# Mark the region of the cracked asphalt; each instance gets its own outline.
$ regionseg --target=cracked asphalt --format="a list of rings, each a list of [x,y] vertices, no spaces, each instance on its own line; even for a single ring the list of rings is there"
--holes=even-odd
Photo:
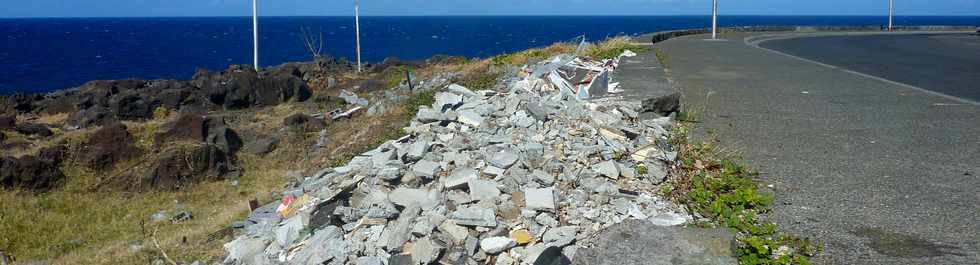
[[[962,98],[972,97],[933,84],[962,82],[980,75],[978,68],[955,72],[946,71],[954,60],[937,59],[935,53],[952,58],[974,54],[980,47],[965,45],[914,54],[912,48],[891,54],[924,59],[919,67],[889,68],[868,57],[889,55],[843,49],[835,45],[861,45],[862,37],[838,37],[829,43],[819,38],[792,39],[783,54],[749,45],[742,39],[763,33],[734,33],[720,35],[728,41],[706,41],[704,35],[687,36],[654,44],[669,56],[667,67],[676,88],[684,94],[685,109],[698,111],[700,131],[715,135],[726,148],[739,152],[749,164],[762,172],[761,179],[773,185],[777,200],[773,212],[766,217],[791,234],[812,239],[825,246],[825,251],[812,260],[818,264],[980,264],[980,107],[975,102],[944,96],[895,83],[904,76],[926,76],[928,82],[916,83],[926,89]],[[879,35],[879,41],[905,43],[914,46],[916,42],[888,38],[918,38],[931,35]],[[815,62],[834,65],[834,58],[844,56],[862,64],[830,67]],[[889,80],[877,79],[854,72],[876,75]],[[814,61],[801,60],[785,54],[807,58]],[[980,88],[974,85],[969,93],[976,93]]]

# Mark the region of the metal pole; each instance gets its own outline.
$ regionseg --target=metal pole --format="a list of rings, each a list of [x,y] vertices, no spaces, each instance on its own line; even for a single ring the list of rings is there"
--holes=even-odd
[[[259,43],[258,28],[258,19],[257,4],[257,0],[253,0],[253,64],[256,71],[259,71],[259,54],[258,47]]]
[[[891,31],[893,30],[893,0],[889,0],[889,15],[888,26],[888,30]]]
[[[361,53],[360,41],[359,18],[359,2],[361,1],[357,0],[355,6],[355,14],[356,42],[356,53],[358,68],[358,72],[362,72]]]
[[[717,0],[713,0],[712,17],[712,39],[716,39],[717,37],[717,9],[718,5]]]

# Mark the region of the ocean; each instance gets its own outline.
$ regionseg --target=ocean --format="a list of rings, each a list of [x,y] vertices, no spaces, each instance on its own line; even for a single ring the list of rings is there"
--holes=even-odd
[[[231,64],[252,64],[251,18],[245,17],[221,17],[217,18],[88,18],[0,19],[0,94],[23,92],[45,92],[78,86],[90,80],[135,78],[150,79],[189,79],[198,67],[221,71]],[[709,16],[490,16],[486,17],[361,17],[362,59],[378,63],[388,56],[409,60],[423,59],[437,54],[458,55],[481,58],[570,40],[582,35],[592,41],[623,35],[634,35],[665,30],[710,27]],[[325,39],[324,52],[335,57],[355,58],[354,17],[261,17],[260,22],[260,64],[266,66],[311,59],[302,42],[302,28],[321,33]],[[876,16],[720,16],[720,26],[775,26],[798,25],[833,26],[877,25],[887,24],[887,18]],[[896,25],[980,25],[980,17],[895,17]]]

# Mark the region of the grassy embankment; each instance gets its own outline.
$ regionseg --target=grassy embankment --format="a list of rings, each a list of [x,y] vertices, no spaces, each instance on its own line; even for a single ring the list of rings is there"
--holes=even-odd
[[[65,185],[43,195],[15,190],[0,190],[0,251],[13,256],[19,261],[49,261],[54,264],[147,264],[166,256],[179,263],[189,263],[196,260],[215,261],[223,254],[222,246],[231,236],[230,223],[243,218],[248,214],[247,201],[254,198],[264,203],[278,199],[277,192],[294,180],[287,177],[291,171],[315,170],[327,165],[346,163],[352,156],[374,148],[377,144],[403,135],[401,128],[405,127],[420,106],[432,104],[434,91],[413,94],[402,106],[388,108],[386,115],[371,117],[363,116],[328,124],[329,145],[319,150],[311,146],[316,140],[316,133],[284,138],[276,151],[264,156],[239,153],[238,161],[244,172],[236,186],[230,181],[202,183],[176,191],[134,192],[93,190],[105,178],[79,164],[78,154],[68,157],[62,168],[68,178]],[[481,60],[465,60],[412,70],[422,80],[437,73],[454,71],[464,74],[457,82],[472,89],[492,89],[509,66],[517,66],[575,50],[575,44],[559,43],[549,46]],[[235,131],[251,131],[278,134],[282,119],[294,113],[313,113],[336,108],[336,99],[286,104],[275,107],[226,113]],[[143,148],[148,148],[160,125],[176,118],[165,113],[150,121],[125,123]],[[621,37],[587,47],[584,55],[599,58],[606,58],[620,54],[625,49],[639,50]],[[194,219],[177,223],[148,221],[150,216],[159,211],[176,212],[179,208],[193,212]],[[69,132],[59,132],[56,138],[68,144],[70,149],[77,150],[94,130],[80,130]],[[401,82],[404,75],[402,71],[389,71],[371,76],[361,76],[347,73],[345,78],[381,78],[390,86]],[[33,121],[57,125],[65,117],[40,117]],[[337,93],[320,91],[315,98],[330,99],[322,93]],[[10,134],[8,139],[16,140],[21,136]],[[362,97],[371,98],[372,94],[366,92]]]
[[[728,228],[735,233],[738,244],[736,252],[739,263],[744,265],[765,264],[810,264],[808,259],[822,249],[807,239],[802,239],[780,232],[775,224],[761,220],[760,215],[770,211],[774,198],[771,193],[763,191],[761,182],[755,180],[758,173],[748,168],[734,152],[720,148],[717,140],[711,134],[703,140],[691,140],[689,133],[691,129],[705,112],[705,107],[689,107],[678,115],[679,124],[672,133],[671,142],[677,150],[682,167],[678,172],[674,172],[666,185],[662,186],[662,192],[669,197],[688,206],[713,222],[696,224],[711,227],[718,226]],[[658,48],[655,53],[663,66],[669,69],[670,57]]]

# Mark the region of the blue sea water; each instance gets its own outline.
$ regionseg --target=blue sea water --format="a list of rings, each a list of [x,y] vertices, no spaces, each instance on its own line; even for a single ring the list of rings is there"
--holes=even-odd
[[[153,79],[162,78],[189,79],[197,68],[224,69],[230,64],[251,64],[251,19],[246,17],[225,17],[221,18],[68,18],[46,19],[0,19],[0,95],[21,92],[42,92],[78,86],[89,80],[135,78]],[[490,17],[361,17],[363,59],[377,63],[387,57],[415,60],[441,54],[484,57],[536,47],[585,35],[590,41],[621,35],[634,35],[664,30],[709,27],[710,19],[706,16],[494,16]],[[260,64],[266,66],[310,59],[301,39],[301,27],[320,33],[326,38],[325,51],[332,56],[354,58],[354,29],[352,17],[266,17],[260,19]],[[882,25],[888,20],[884,17],[868,16],[721,16],[718,21],[722,26],[781,25]],[[896,17],[897,25],[980,25],[980,17]]]

